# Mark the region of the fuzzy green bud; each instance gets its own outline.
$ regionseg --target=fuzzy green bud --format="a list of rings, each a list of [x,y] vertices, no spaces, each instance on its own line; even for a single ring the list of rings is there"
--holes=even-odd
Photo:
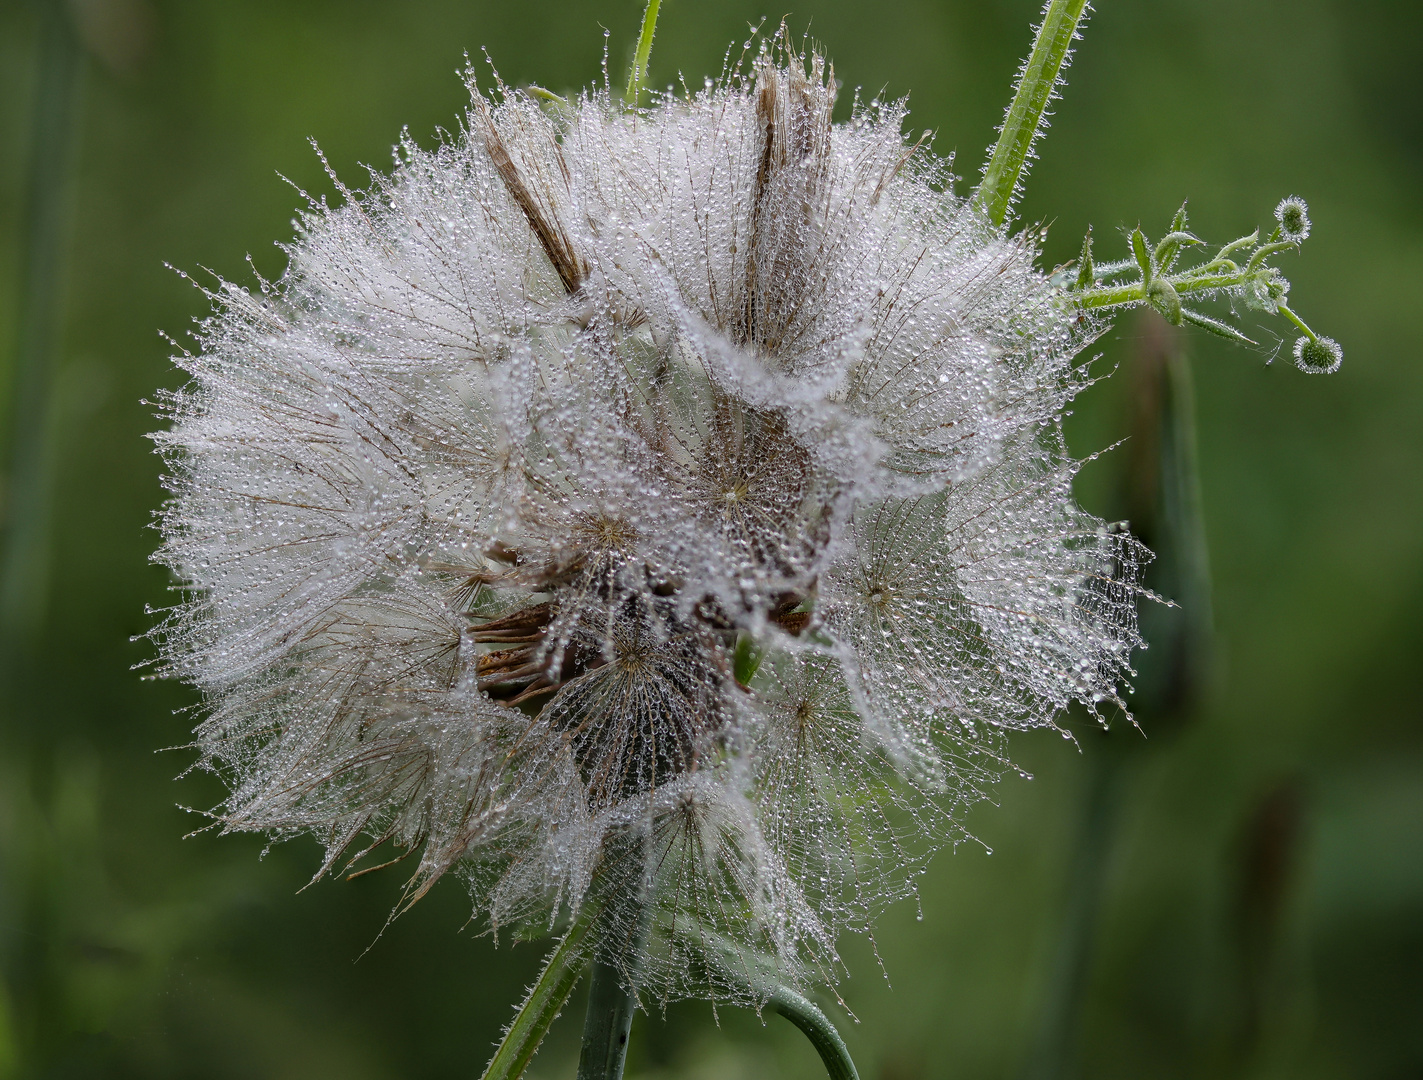
[[[1078,266],[1078,274],[1076,282],[1076,286],[1079,290],[1089,288],[1095,283],[1094,265],[1092,255],[1092,231],[1089,225],[1085,236]]]
[[[1294,354],[1296,365],[1303,372],[1313,374],[1330,374],[1338,370],[1342,362],[1342,348],[1335,340],[1325,337],[1312,338],[1300,336],[1295,343]]]
[[[1311,227],[1307,205],[1304,200],[1296,196],[1290,196],[1282,200],[1275,209],[1274,214],[1279,225],[1281,239],[1294,243],[1300,243],[1308,237]]]
[[[1182,321],[1182,308],[1179,296],[1175,288],[1166,279],[1157,277],[1151,280],[1147,287],[1146,296],[1148,301],[1170,324],[1179,326]]]

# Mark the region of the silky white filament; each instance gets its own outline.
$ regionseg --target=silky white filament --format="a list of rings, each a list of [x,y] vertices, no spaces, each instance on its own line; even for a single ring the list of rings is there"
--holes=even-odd
[[[166,671],[200,687],[209,710],[196,735],[202,763],[231,785],[215,815],[225,829],[317,834],[328,850],[322,872],[387,842],[413,859],[412,900],[449,870],[467,880],[481,923],[495,930],[544,925],[596,901],[607,933],[646,943],[627,963],[646,994],[758,1001],[764,965],[783,983],[836,977],[835,939],[907,893],[934,847],[963,836],[957,821],[1002,766],[1001,732],[1053,724],[1070,701],[1114,704],[1134,646],[1139,545],[1077,507],[1059,420],[1084,381],[1070,361],[1099,327],[1072,313],[1036,266],[1035,236],[1010,237],[952,191],[948,164],[903,138],[904,104],[856,104],[848,123],[832,123],[835,81],[822,57],[798,55],[778,38],[717,84],[630,113],[603,90],[551,107],[508,89],[474,94],[465,129],[432,151],[402,141],[392,173],[304,211],[284,276],[254,292],[221,282],[196,353],[176,358],[191,380],[165,404],[172,424],[156,436],[170,473],[160,558],[186,587],[156,632]],[[623,909],[651,923],[636,933],[618,920]]]

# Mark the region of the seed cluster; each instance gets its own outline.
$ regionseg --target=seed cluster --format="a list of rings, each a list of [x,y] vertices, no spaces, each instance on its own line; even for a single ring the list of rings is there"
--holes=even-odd
[[[165,403],[171,426],[156,436],[170,473],[160,555],[186,589],[155,632],[166,672],[197,684],[210,710],[196,733],[201,764],[227,779],[231,795],[213,814],[224,829],[316,834],[328,852],[320,872],[364,860],[384,844],[416,859],[410,901],[452,869],[468,881],[481,922],[493,930],[550,927],[568,913],[597,912],[600,935],[623,937],[628,973],[647,994],[757,1001],[767,969],[783,982],[836,977],[836,937],[907,894],[931,850],[964,835],[956,820],[1002,766],[1001,732],[1050,724],[1071,701],[1114,704],[1136,637],[1138,544],[1076,507],[1059,418],[1084,381],[1070,362],[1093,333],[1035,267],[1035,237],[1008,237],[953,193],[947,164],[901,136],[905,105],[855,102],[847,123],[833,123],[834,73],[777,39],[707,86],[629,113],[602,90],[550,107],[504,88],[474,95],[466,129],[431,151],[403,141],[391,173],[305,210],[284,277],[253,292],[221,282],[196,352],[176,358],[191,380]]]

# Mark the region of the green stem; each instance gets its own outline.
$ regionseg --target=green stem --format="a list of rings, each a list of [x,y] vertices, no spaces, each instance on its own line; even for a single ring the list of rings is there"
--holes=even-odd
[[[1287,306],[1283,302],[1277,305],[1278,311],[1297,327],[1311,341],[1317,341],[1318,339],[1314,331]]]
[[[661,0],[648,0],[643,17],[641,32],[627,86],[625,97],[629,108],[637,108],[647,71]]]
[[[1086,9],[1086,0],[1048,0],[1030,55],[1025,65],[977,193],[977,201],[994,225],[1003,225],[1031,153],[1032,145],[1043,125],[1044,114],[1063,70],[1074,35]]]
[[[825,1015],[815,1004],[789,988],[779,986],[770,998],[767,1004],[798,1027],[808,1038],[822,1059],[830,1080],[859,1080],[858,1073],[843,1040],[837,1030]]]
[[[1141,280],[1127,285],[1096,288],[1071,293],[1072,302],[1079,308],[1088,310],[1108,308],[1142,303],[1147,297],[1147,284]],[[1233,274],[1218,274],[1199,276],[1164,277],[1178,293],[1183,294],[1234,288],[1245,284],[1259,274],[1249,271],[1243,271]]]
[[[623,974],[616,965],[601,958],[594,962],[577,1076],[577,1080],[618,1080],[622,1077],[631,1025],[636,1003],[634,993],[623,984]]]
[[[484,1073],[482,1080],[518,1080],[535,1054],[543,1038],[566,1003],[587,965],[587,955],[583,947],[594,920],[586,911],[573,924],[549,956],[539,977],[529,991]]]
[[[608,835],[602,852],[603,874],[611,885],[599,921],[598,941],[594,957],[577,1076],[577,1080],[621,1080],[636,999],[633,988],[653,914],[641,887],[644,875],[646,834],[636,828]]]
[[[1141,303],[1146,298],[1146,287],[1144,283],[1139,282],[1127,285],[1085,290],[1071,294],[1072,303],[1080,308],[1089,310]]]
[[[1252,253],[1247,265],[1247,270],[1254,271],[1258,269],[1270,255],[1286,251],[1298,250],[1299,245],[1291,241],[1284,242],[1270,242],[1260,246]]]

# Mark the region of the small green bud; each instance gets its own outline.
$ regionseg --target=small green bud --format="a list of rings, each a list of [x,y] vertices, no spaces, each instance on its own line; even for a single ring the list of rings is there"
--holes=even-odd
[[[1165,278],[1156,278],[1149,283],[1146,292],[1147,301],[1171,324],[1178,326],[1182,323],[1182,308],[1179,296],[1174,287]]]
[[[1302,372],[1313,374],[1330,374],[1338,370],[1342,362],[1342,348],[1335,340],[1325,337],[1312,338],[1300,336],[1294,344],[1294,353],[1296,365]]]
[[[1274,314],[1278,312],[1280,304],[1286,300],[1290,287],[1289,281],[1273,269],[1267,267],[1265,271],[1255,277],[1249,282],[1246,300],[1249,306]]]
[[[1297,196],[1290,196],[1282,200],[1275,209],[1274,215],[1278,222],[1281,239],[1298,244],[1307,238],[1310,232],[1311,226],[1305,201]]]
[[[1146,239],[1139,226],[1132,233],[1130,237],[1130,245],[1143,276],[1143,281],[1149,285],[1154,275],[1154,267]]]
[[[1092,257],[1092,231],[1089,224],[1084,240],[1080,258],[1076,286],[1079,290],[1089,288],[1095,283],[1095,270]]]
[[[1173,231],[1163,238],[1158,244],[1153,255],[1153,260],[1159,271],[1164,273],[1170,270],[1184,247],[1197,245],[1201,242],[1188,232],[1180,231]]]

